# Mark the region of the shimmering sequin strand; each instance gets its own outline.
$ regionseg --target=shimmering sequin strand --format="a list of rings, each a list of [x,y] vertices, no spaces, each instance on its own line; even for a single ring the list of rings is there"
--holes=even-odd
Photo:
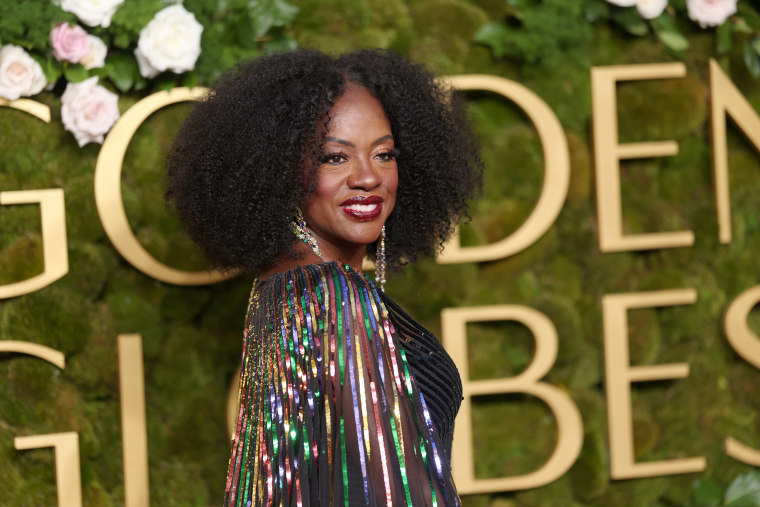
[[[386,232],[385,225],[382,225],[381,234],[378,240],[376,255],[376,280],[379,284],[382,291],[385,292],[386,272],[386,254],[385,250],[386,236]]]
[[[452,425],[461,399],[461,385],[456,368],[435,339],[379,292],[372,281],[349,266],[335,261],[279,273],[254,286],[247,315],[240,386],[241,404],[226,485],[225,506],[315,505],[378,506],[425,505],[460,506],[450,472],[449,461]]]

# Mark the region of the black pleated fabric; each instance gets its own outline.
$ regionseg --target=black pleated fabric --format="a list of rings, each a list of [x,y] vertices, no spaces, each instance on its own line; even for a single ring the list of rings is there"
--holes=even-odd
[[[418,323],[385,294],[381,293],[382,299],[388,309],[389,316],[402,340],[399,345],[405,350],[410,368],[418,386],[427,403],[433,423],[441,439],[446,459],[450,463],[454,424],[462,399],[462,387],[460,375],[454,363],[437,338]]]

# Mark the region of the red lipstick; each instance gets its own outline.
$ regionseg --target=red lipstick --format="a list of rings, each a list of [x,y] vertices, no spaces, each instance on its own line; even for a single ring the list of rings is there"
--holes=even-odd
[[[383,199],[378,196],[356,196],[348,199],[340,205],[344,213],[353,219],[359,221],[371,221],[376,219],[381,215]]]

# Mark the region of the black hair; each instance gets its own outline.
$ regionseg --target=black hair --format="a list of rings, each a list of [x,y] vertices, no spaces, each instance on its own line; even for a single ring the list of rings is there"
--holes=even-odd
[[[167,199],[174,204],[189,233],[215,266],[225,269],[239,268],[255,274],[294,253],[295,238],[289,226],[297,208],[314,187],[332,106],[351,83],[366,88],[382,105],[390,124],[396,148],[399,179],[395,208],[386,222],[386,261],[394,269],[423,255],[433,255],[443,245],[461,215],[467,213],[469,197],[481,187],[482,171],[479,147],[468,120],[462,98],[421,67],[385,50],[359,51],[332,57],[314,50],[301,50],[273,55],[238,64],[213,84],[205,98],[196,104],[181,127],[167,159],[168,175]],[[368,252],[374,255],[375,245],[368,246]]]

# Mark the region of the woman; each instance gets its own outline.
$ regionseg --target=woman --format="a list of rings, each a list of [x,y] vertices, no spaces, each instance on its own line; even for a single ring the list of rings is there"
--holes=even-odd
[[[215,264],[224,268],[240,268],[257,275],[248,309],[244,343],[240,411],[229,467],[225,505],[459,505],[449,466],[453,422],[461,400],[461,383],[455,367],[436,339],[406,314],[360,271],[365,254],[375,258],[381,287],[387,269],[398,268],[424,254],[434,254],[448,236],[481,178],[481,165],[461,100],[420,68],[387,51],[362,51],[333,58],[315,51],[300,50],[243,63],[223,76],[183,123],[168,162],[169,194],[191,235]]]

